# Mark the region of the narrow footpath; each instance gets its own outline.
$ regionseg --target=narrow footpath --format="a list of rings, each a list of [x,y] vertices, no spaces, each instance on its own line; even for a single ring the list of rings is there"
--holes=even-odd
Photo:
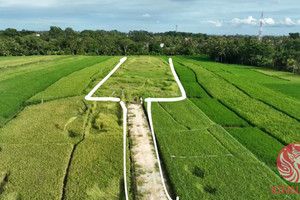
[[[148,124],[143,110],[141,105],[135,104],[130,104],[128,107],[128,113],[129,133],[132,140],[132,158],[134,163],[137,189],[137,199],[142,200],[163,200],[167,199],[166,195],[165,195],[158,168],[157,161],[151,135],[150,129]]]

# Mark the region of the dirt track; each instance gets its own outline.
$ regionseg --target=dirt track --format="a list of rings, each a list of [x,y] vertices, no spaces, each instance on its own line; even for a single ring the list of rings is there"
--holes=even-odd
[[[128,105],[128,117],[130,136],[132,138],[133,144],[132,150],[133,156],[133,160],[135,163],[135,171],[136,175],[138,199],[147,200],[160,200],[167,199],[164,193],[163,187],[160,176],[157,166],[157,160],[155,154],[150,131],[149,126],[147,122],[141,105],[133,104]]]

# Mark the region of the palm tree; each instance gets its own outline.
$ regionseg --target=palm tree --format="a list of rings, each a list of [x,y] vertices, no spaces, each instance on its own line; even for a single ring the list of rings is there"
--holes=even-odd
[[[293,74],[294,73],[298,72],[299,68],[297,61],[294,59],[289,58],[287,61],[288,68],[292,70]]]

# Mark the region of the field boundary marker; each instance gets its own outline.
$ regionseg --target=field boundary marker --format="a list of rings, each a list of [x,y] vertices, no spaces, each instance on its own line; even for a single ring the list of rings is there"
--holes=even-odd
[[[127,109],[124,103],[120,98],[112,97],[92,97],[92,96],[102,84],[104,84],[111,76],[127,59],[127,57],[123,57],[125,58],[120,59],[120,61],[114,69],[103,79],[84,97],[88,101],[108,101],[119,102],[123,110],[123,143],[124,149],[123,149],[124,181],[125,192],[126,200],[128,200],[128,196],[126,176],[126,140],[127,120],[126,122],[127,116]],[[151,103],[154,102],[174,102],[181,101],[185,99],[186,99],[186,93],[177,75],[173,65],[172,58],[169,58],[169,62],[171,70],[177,84],[180,89],[182,95],[180,97],[168,98],[146,98],[145,100],[147,103],[147,113],[148,117],[153,140],[157,159],[161,177],[161,179],[164,189],[166,195],[169,200],[173,200],[172,199],[169,194],[165,183],[163,174],[160,160],[154,131],[152,119],[151,108]],[[179,200],[179,197],[177,195],[176,200]]]
[[[173,65],[172,58],[169,58],[169,62],[172,73],[179,88],[182,95],[180,97],[168,98],[146,98],[145,100],[147,103],[147,112],[149,123],[154,145],[156,154],[162,182],[165,192],[166,195],[169,200],[173,200],[172,199],[169,194],[165,183],[162,169],[160,159],[156,141],[155,133],[154,131],[152,118],[151,107],[151,103],[154,102],[174,102],[181,101],[185,99],[186,99],[186,93],[178,77]],[[176,200],[179,200],[179,198],[177,195]]]
[[[122,108],[123,112],[123,162],[124,184],[125,194],[126,200],[129,200],[128,195],[127,184],[127,180],[126,171],[127,173],[126,166],[126,147],[127,127],[127,109],[124,103],[120,98],[112,97],[92,97],[92,96],[102,84],[104,84],[111,76],[127,59],[127,57],[123,57],[120,61],[109,74],[98,83],[85,97],[86,100],[89,101],[106,101],[119,102]]]
[[[225,157],[232,157],[235,155],[231,154],[221,154],[219,155],[210,155],[194,156],[183,156],[171,155],[171,158],[185,159],[196,158],[210,158]]]

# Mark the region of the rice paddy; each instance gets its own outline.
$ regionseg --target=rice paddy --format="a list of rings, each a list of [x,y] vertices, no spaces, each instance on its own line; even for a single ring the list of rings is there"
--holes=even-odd
[[[152,103],[152,113],[155,132],[168,189],[173,199],[177,196],[184,200],[197,199],[279,199],[286,198],[299,199],[299,195],[271,196],[271,186],[285,186],[292,185],[281,178],[276,169],[277,155],[285,145],[300,142],[300,114],[299,75],[248,66],[230,65],[214,63],[203,57],[173,56],[173,60],[176,71],[188,97],[185,101],[166,103]],[[14,57],[0,58],[0,199],[55,199],[59,200],[72,199],[125,199],[123,172],[123,154],[122,109],[118,103],[100,102],[89,102],[84,99],[85,95],[112,70],[122,57],[98,56],[37,56],[35,57]],[[126,104],[139,102],[139,98],[156,97],[176,97],[181,94],[165,57],[145,56],[129,56],[127,61],[95,92],[94,96],[120,97]],[[134,177],[131,169],[133,165],[130,158],[130,139],[126,147],[128,154],[126,160],[130,200],[135,198]]]

